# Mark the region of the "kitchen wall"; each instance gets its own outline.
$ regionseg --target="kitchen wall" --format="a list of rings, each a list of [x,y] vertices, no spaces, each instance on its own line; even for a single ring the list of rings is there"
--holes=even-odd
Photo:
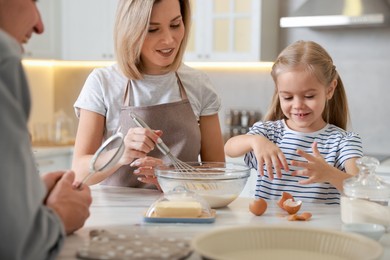
[[[34,125],[50,124],[54,121],[55,111],[63,110],[73,121],[77,126],[77,119],[74,113],[73,105],[88,75],[96,66],[88,65],[84,66],[64,65],[53,65],[47,64],[44,66],[36,66],[26,65],[25,67],[31,84],[33,103],[29,126],[33,131]],[[271,77],[269,76],[271,63],[263,66],[257,66],[253,68],[244,69],[240,68],[197,68],[208,74],[221,98],[222,106],[220,112],[220,119],[223,132],[227,134],[229,130],[225,123],[226,119],[225,115],[231,109],[254,110],[264,113],[266,110],[273,91],[273,85]]]
[[[270,73],[270,65],[268,68],[254,69],[245,71],[240,69],[236,71],[232,70],[225,71],[221,70],[204,70],[204,72],[208,74],[214,84],[217,91],[220,95],[222,106],[219,114],[223,133],[225,134],[225,138],[229,133],[229,129],[226,123],[230,109],[247,110],[254,110],[264,114],[268,107],[274,90],[273,83]]]
[[[71,63],[56,61],[33,61],[24,61],[24,65],[28,79],[30,83],[30,89],[32,100],[32,107],[30,115],[29,126],[30,131],[33,136],[33,142],[41,144],[50,143],[54,137],[55,119],[59,112],[62,111],[69,117],[73,125],[73,134],[75,134],[77,127],[77,119],[73,109],[73,105],[81,89],[86,78],[89,74],[97,65],[80,65],[80,63]]]
[[[387,86],[387,75],[390,70],[390,26],[385,28],[347,29],[327,29],[315,30],[306,28],[280,29],[279,50],[298,39],[313,40],[324,46],[330,53],[345,85],[350,105],[352,123],[351,128],[362,136],[366,153],[390,154],[390,137],[387,133],[390,128],[390,120],[387,120],[390,107]],[[62,108],[77,123],[72,106],[87,76],[94,67],[56,66],[36,67],[26,66],[32,87],[33,107],[30,126],[35,122],[52,120],[54,112]],[[265,113],[270,101],[273,89],[273,83],[269,73],[270,67],[258,69],[239,70],[225,69],[203,69],[210,77],[221,97],[222,105],[220,115],[223,131],[226,132],[225,119],[225,112],[232,108],[245,109],[254,109]],[[295,10],[305,0],[280,0],[280,15],[283,16]]]
[[[351,112],[352,129],[360,134],[363,140],[366,153],[373,153],[390,154],[390,137],[389,133],[390,125],[389,114],[390,110],[388,77],[390,69],[390,26],[382,28],[363,28],[312,29],[306,28],[280,29],[280,49],[299,39],[316,41],[326,48],[332,57],[345,86],[349,101],[349,105]],[[285,16],[300,6],[305,0],[280,0],[280,15]]]
[[[93,69],[93,67],[87,66],[83,67],[77,66],[64,66],[62,67],[57,67],[55,71],[55,79],[54,84],[56,88],[55,95],[54,94],[55,105],[54,107],[55,111],[62,109],[75,121],[75,125],[77,122],[73,107],[74,102],[75,102],[82,87],[86,79],[89,74]]]
[[[43,126],[43,124],[50,124],[54,115],[54,94],[55,90],[54,85],[54,78],[53,67],[47,64],[31,66],[30,64],[25,65],[27,75],[30,85],[30,90],[32,102],[32,107],[30,115],[29,125],[30,131],[33,135],[38,130],[43,130],[38,126]]]

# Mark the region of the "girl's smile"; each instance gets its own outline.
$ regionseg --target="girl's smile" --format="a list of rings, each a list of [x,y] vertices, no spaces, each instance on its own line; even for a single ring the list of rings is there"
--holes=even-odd
[[[299,118],[303,118],[309,115],[311,113],[299,113],[295,114],[292,114],[298,117]]]

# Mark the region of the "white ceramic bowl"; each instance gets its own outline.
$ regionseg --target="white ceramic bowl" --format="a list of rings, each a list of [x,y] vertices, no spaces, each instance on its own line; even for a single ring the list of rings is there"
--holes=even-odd
[[[158,181],[164,193],[171,191],[177,187],[182,186],[189,190],[194,191],[208,202],[211,208],[218,208],[225,207],[239,196],[245,186],[245,185],[250,174],[250,168],[241,164],[217,162],[197,162],[193,163],[187,163],[196,169],[196,172],[182,172],[174,168],[172,164],[159,166],[155,168],[155,173],[158,179]]]
[[[339,231],[334,231],[327,229],[311,228],[307,228],[292,226],[260,226],[248,225],[216,229],[197,235],[192,241],[192,246],[197,253],[205,259],[222,260],[233,260],[276,259],[287,260],[285,259],[316,260],[339,260],[344,259],[365,260],[380,259],[383,253],[383,248],[378,242],[360,235]]]
[[[360,234],[373,239],[375,240],[379,240],[383,235],[385,233],[386,229],[383,225],[368,223],[349,223],[347,224],[343,224],[342,229],[343,231],[348,232],[352,232]]]

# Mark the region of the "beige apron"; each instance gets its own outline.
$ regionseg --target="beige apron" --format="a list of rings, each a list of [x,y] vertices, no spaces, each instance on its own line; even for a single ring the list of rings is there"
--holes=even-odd
[[[200,148],[201,138],[199,125],[187,96],[186,92],[179,77],[176,72],[176,75],[182,100],[177,102],[168,103],[141,107],[130,106],[130,102],[132,93],[132,84],[131,79],[127,85],[124,97],[124,103],[120,113],[121,131],[125,135],[130,128],[137,127],[131,118],[129,114],[132,111],[142,118],[150,127],[151,129],[163,131],[162,139],[166,145],[170,148],[172,154],[181,160],[187,162],[198,161],[198,157],[200,153]],[[132,173],[138,167],[132,167],[125,165],[120,168],[112,175],[102,182],[102,184],[120,186],[146,188],[156,188],[155,185],[145,184],[137,180],[138,176]],[[171,163],[168,157],[162,154],[156,147],[148,156],[160,158],[166,163]]]

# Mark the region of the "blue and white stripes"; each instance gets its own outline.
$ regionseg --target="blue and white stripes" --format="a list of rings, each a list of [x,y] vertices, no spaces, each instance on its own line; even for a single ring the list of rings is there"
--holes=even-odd
[[[280,148],[286,157],[291,172],[298,168],[290,165],[291,160],[300,161],[306,161],[306,159],[296,154],[296,150],[300,149],[312,155],[312,150],[311,146],[314,141],[318,143],[317,147],[324,159],[330,164],[344,172],[344,164],[347,159],[363,156],[361,138],[355,133],[346,131],[333,125],[328,124],[322,129],[316,132],[310,133],[303,133],[294,131],[288,128],[283,119],[278,121],[256,122],[247,134],[253,135],[262,135],[266,137]],[[265,166],[264,171],[266,177],[259,176],[256,185],[256,197],[260,197],[266,199],[279,199],[283,191],[289,192],[297,199],[304,201],[328,204],[339,204],[340,194],[337,189],[328,183],[317,183],[306,185],[299,184],[297,181],[308,178],[304,176],[292,176],[290,172],[284,172],[281,179],[276,178],[271,182],[268,176]],[[247,165],[253,168],[258,169],[257,161],[252,152],[245,154],[245,161]]]

